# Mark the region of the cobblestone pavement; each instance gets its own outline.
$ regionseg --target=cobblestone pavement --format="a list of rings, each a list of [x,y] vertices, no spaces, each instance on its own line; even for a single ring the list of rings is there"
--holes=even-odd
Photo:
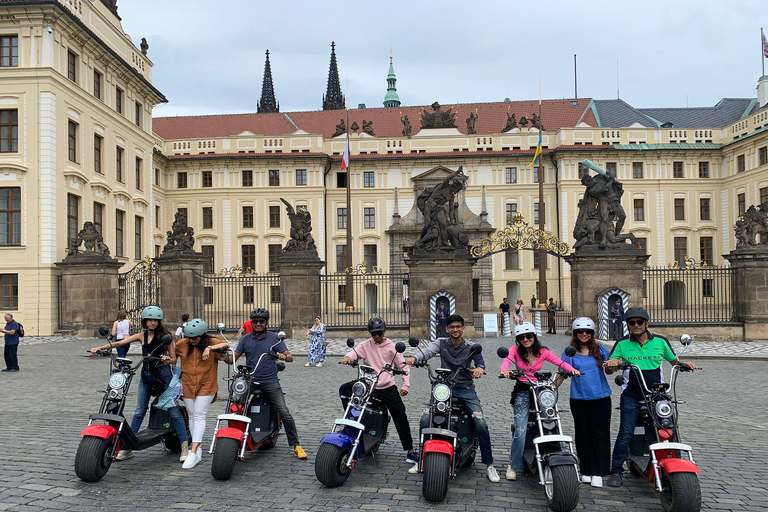
[[[301,356],[280,375],[288,405],[298,424],[302,444],[309,453],[308,461],[294,459],[283,436],[274,450],[247,454],[228,483],[215,481],[210,474],[210,455],[204,454],[203,462],[192,470],[182,470],[177,458],[156,447],[137,453],[133,459],[114,464],[101,482],[89,485],[78,480],[73,471],[74,456],[89,413],[97,412],[107,375],[108,359],[87,357],[84,351],[98,342],[93,339],[26,339],[19,350],[21,373],[0,373],[0,510],[27,511],[52,510],[84,511],[109,510],[234,510],[339,511],[354,510],[547,511],[543,490],[530,474],[515,482],[488,483],[481,463],[460,472],[443,503],[431,504],[421,497],[421,475],[410,475],[393,428],[378,460],[364,459],[342,488],[326,489],[315,480],[313,463],[319,442],[341,410],[336,388],[356,375],[352,369],[335,364],[346,349],[342,340],[333,340],[329,347],[333,354],[323,368],[305,367]],[[768,442],[765,411],[768,405],[762,376],[766,364],[758,357],[744,360],[713,360],[700,363],[704,371],[681,375],[678,394],[687,402],[681,408],[683,441],[691,444],[700,468],[704,510],[755,511],[768,509],[768,483],[764,478],[766,464],[761,450]],[[476,383],[492,436],[496,466],[503,475],[511,442],[510,382],[494,378],[500,362],[495,353],[497,346],[509,346],[511,339],[482,339],[489,375]],[[579,511],[661,511],[660,501],[648,483],[627,475],[620,489],[581,487]],[[414,432],[429,389],[425,370],[413,370],[411,393],[404,398]],[[215,416],[222,411],[223,401],[211,405],[204,447],[208,446]],[[545,336],[542,341],[558,354],[566,344],[565,336]],[[570,412],[563,413],[566,433],[573,434]],[[307,340],[288,341],[297,354]],[[568,389],[564,386],[560,406],[568,409]],[[618,426],[618,413],[613,413],[613,436]],[[130,399],[125,411],[132,411],[135,403]],[[614,385],[614,404],[619,403]],[[227,373],[220,365],[220,377]]]

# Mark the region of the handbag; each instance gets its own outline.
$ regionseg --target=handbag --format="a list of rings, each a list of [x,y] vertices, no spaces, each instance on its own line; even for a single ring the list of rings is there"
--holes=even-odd
[[[178,405],[178,399],[182,396],[183,390],[181,380],[181,376],[182,372],[180,368],[173,368],[173,376],[168,386],[158,399],[156,407],[160,409],[167,410]]]
[[[326,347],[330,344],[330,343],[327,339],[323,341],[323,346]]]

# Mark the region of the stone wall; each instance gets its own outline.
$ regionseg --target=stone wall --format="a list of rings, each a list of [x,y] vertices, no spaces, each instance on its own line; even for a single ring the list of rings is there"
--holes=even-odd
[[[724,256],[736,271],[736,291],[737,309],[744,324],[744,341],[768,341],[768,246],[754,246],[737,249]]]
[[[166,253],[155,259],[158,267],[159,286],[158,303],[163,310],[166,324],[180,321],[182,314],[188,314],[193,315],[195,310],[195,300],[202,302],[204,293],[200,284],[195,282],[195,273],[203,273],[204,267],[208,259],[200,253]]]
[[[76,331],[79,336],[95,336],[100,325],[112,323],[118,312],[118,271],[123,264],[113,258],[87,257],[85,258],[72,258],[55,264],[61,269],[61,329]]]

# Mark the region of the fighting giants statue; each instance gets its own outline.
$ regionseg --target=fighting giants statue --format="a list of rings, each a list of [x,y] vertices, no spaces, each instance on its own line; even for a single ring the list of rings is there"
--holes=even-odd
[[[70,243],[67,252],[68,256],[75,256],[80,254],[80,246],[84,245],[84,255],[97,256],[110,257],[110,252],[108,248],[103,242],[103,238],[96,229],[92,221],[86,221],[83,228],[78,234]]]
[[[584,197],[579,203],[579,211],[574,228],[573,235],[577,242],[572,246],[576,249],[584,245],[596,245],[601,248],[619,248],[627,245],[627,239],[636,247],[636,237],[630,233],[625,234],[621,233],[626,217],[621,201],[624,186],[613,177],[588,160],[584,160],[582,164],[586,167],[595,170],[598,174],[594,176],[584,175],[581,181],[586,187]]]
[[[283,249],[284,252],[297,251],[306,251],[317,252],[317,248],[314,240],[311,234],[311,216],[306,207],[300,208],[298,212],[285,199],[281,198],[281,201],[285,204],[291,225],[290,234],[290,238]]]
[[[194,230],[187,225],[187,219],[185,214],[181,212],[176,212],[172,226],[172,231],[167,231],[167,242],[163,250],[163,255],[167,254],[176,253],[194,252]]]
[[[464,249],[468,246],[468,237],[460,232],[458,216],[458,205],[455,201],[455,197],[464,187],[464,177],[461,165],[458,170],[447,177],[439,184],[433,188],[427,188],[418,196],[417,205],[424,218],[424,225],[420,238],[415,244],[415,248],[428,251]]]
[[[735,233],[737,240],[736,249],[762,245],[768,247],[768,201],[756,207],[753,205],[749,207],[742,217],[736,222],[735,229]]]

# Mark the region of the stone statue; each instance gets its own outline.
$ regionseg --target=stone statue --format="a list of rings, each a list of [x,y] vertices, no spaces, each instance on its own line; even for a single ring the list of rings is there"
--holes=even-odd
[[[768,246],[768,201],[756,207],[753,205],[749,207],[742,217],[736,222],[735,233],[737,240],[736,249],[761,245]]]
[[[82,229],[73,240],[71,240],[67,251],[68,256],[80,255],[80,245],[84,246],[83,255],[98,256],[110,257],[110,252],[108,248],[104,243],[103,238],[95,227],[92,221],[86,221]]]
[[[529,121],[528,120],[525,116],[522,116],[519,122],[519,124],[522,128],[526,128],[527,125]]]
[[[344,119],[340,119],[340,124],[336,125],[336,129],[332,137],[335,137],[342,134],[345,134],[347,131],[346,125]]]
[[[441,111],[441,106],[437,101],[431,105],[433,112],[429,112],[424,109],[422,110],[421,119],[421,128],[435,128],[456,127],[455,122],[455,114],[450,107],[447,111]]]
[[[363,120],[362,123],[363,129],[362,127],[363,132],[369,135],[374,136],[375,136],[375,134],[372,127],[373,121],[369,121]]]
[[[353,121],[350,127],[351,130],[356,133],[359,129],[359,126],[357,122],[355,121]]]
[[[403,125],[402,135],[406,137],[410,137],[412,132],[412,128],[411,123],[407,115],[403,116],[405,117],[401,117],[401,121]]]
[[[466,120],[467,126],[467,133],[470,134],[476,134],[476,127],[475,129],[476,122],[478,115],[472,112],[471,112],[469,116]]]
[[[140,46],[141,52],[145,57],[147,54],[149,46],[147,42],[146,38],[142,38],[141,41]]]
[[[311,234],[311,216],[309,212],[306,208],[300,208],[297,213],[290,203],[283,198],[279,198],[285,204],[291,225],[290,232],[290,238],[283,249],[284,252],[297,251],[308,251],[317,252],[317,248],[314,240]]]
[[[535,113],[534,113],[531,120],[532,127],[534,127],[541,131],[545,131],[540,117]]]
[[[455,201],[455,197],[464,187],[463,167],[460,166],[458,170],[447,177],[439,184],[433,188],[427,188],[418,196],[417,205],[423,215],[424,223],[420,238],[415,244],[414,248],[428,251],[443,250],[453,250],[467,247],[469,238],[461,233],[458,217],[458,205]]]
[[[177,253],[194,252],[194,230],[187,225],[187,219],[185,214],[177,211],[172,224],[172,231],[167,231],[167,236],[168,240],[163,250],[163,255],[173,253]]]
[[[500,132],[505,133],[515,128],[517,128],[517,124],[516,115],[514,112],[510,117],[509,112],[506,113],[507,117],[506,126]]]

